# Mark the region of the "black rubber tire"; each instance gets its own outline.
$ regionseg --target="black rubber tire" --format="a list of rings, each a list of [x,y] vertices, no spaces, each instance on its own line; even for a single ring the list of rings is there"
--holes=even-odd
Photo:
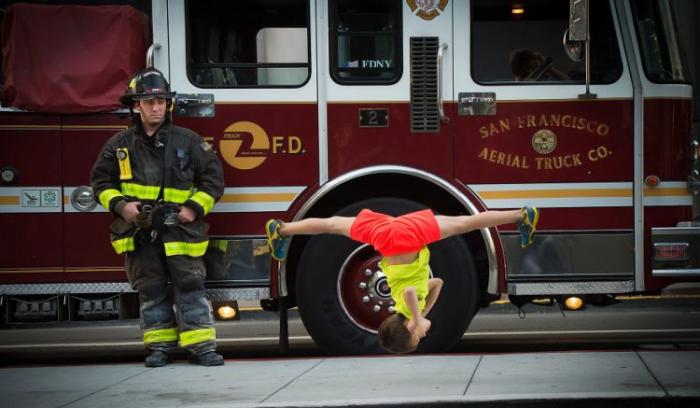
[[[317,344],[326,351],[338,354],[375,354],[384,352],[378,345],[377,336],[359,327],[349,318],[338,300],[337,281],[341,268],[348,256],[361,244],[342,236],[323,234],[311,238],[304,249],[299,261],[296,282],[296,289],[299,312],[306,329]],[[471,253],[464,240],[459,237],[452,237],[430,245],[431,255],[430,265],[434,275],[443,279],[444,284],[440,297],[428,317],[432,322],[431,330],[418,347],[418,352],[444,352],[461,339],[476,311],[478,303],[478,288],[477,275]],[[398,215],[426,208],[416,202],[397,198],[373,198],[353,204],[339,211],[335,215],[354,216],[364,207],[393,215]]]

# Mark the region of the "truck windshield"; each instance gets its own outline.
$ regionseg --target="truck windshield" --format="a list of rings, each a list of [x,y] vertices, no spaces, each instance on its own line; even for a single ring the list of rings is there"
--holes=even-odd
[[[638,40],[641,51],[644,69],[647,76],[651,81],[669,83],[687,82],[688,78],[684,69],[679,48],[671,7],[668,0],[636,0],[632,3]]]

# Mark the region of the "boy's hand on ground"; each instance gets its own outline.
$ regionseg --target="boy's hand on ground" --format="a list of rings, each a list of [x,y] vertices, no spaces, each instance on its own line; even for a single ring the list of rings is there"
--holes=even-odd
[[[412,333],[416,335],[418,339],[425,337],[431,326],[431,321],[424,317],[420,315],[410,321],[409,320],[408,328]]]

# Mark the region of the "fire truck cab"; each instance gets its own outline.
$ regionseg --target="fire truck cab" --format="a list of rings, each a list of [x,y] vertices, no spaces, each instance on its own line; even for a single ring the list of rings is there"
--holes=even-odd
[[[476,231],[430,245],[432,273],[446,283],[430,317],[434,325],[418,351],[445,351],[461,338],[478,308],[506,293],[517,303],[530,298],[654,292],[676,282],[697,281],[700,276],[699,136],[692,134],[692,89],[675,29],[673,2],[666,0],[561,1],[557,0],[331,0],[151,1],[106,1],[104,6],[32,6],[43,7],[129,9],[132,33],[150,25],[144,36],[113,43],[112,61],[127,60],[117,72],[102,72],[98,79],[61,72],[60,53],[52,56],[56,64],[22,67],[26,72],[49,72],[41,83],[22,75],[15,59],[18,35],[30,32],[36,14],[23,13],[19,3],[3,19],[3,106],[0,112],[0,230],[0,287],[4,325],[13,327],[48,321],[64,324],[76,320],[136,318],[137,300],[126,282],[121,258],[112,253],[107,234],[111,215],[96,204],[88,187],[90,168],[106,139],[130,122],[126,110],[102,101],[98,110],[79,92],[88,81],[112,81],[112,89],[124,89],[129,69],[152,65],[166,74],[177,94],[174,123],[198,131],[218,153],[225,171],[226,193],[208,217],[211,228],[208,287],[214,305],[237,299],[260,299],[268,309],[297,307],[307,330],[320,347],[338,353],[377,353],[376,328],[394,309],[375,249],[339,236],[293,236],[287,263],[271,263],[262,228],[268,218],[288,220],[355,214],[364,207],[397,215],[426,207],[448,216],[535,205],[543,212],[533,247],[521,249],[515,225]],[[55,84],[76,102],[68,107],[48,104],[42,91]],[[92,45],[100,50],[110,46],[108,33],[103,40]]]

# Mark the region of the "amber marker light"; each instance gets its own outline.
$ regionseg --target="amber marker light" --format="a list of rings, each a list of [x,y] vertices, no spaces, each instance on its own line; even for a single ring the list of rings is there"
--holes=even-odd
[[[239,318],[239,311],[238,307],[237,302],[223,302],[213,305],[216,312],[216,318],[219,320],[234,320]]]
[[[564,304],[567,309],[572,310],[578,310],[582,308],[584,304],[583,299],[579,297],[575,296],[570,296],[565,299]]]
[[[525,11],[524,7],[520,4],[514,4],[511,9],[511,14],[514,16],[520,16],[524,14],[526,12]]]

